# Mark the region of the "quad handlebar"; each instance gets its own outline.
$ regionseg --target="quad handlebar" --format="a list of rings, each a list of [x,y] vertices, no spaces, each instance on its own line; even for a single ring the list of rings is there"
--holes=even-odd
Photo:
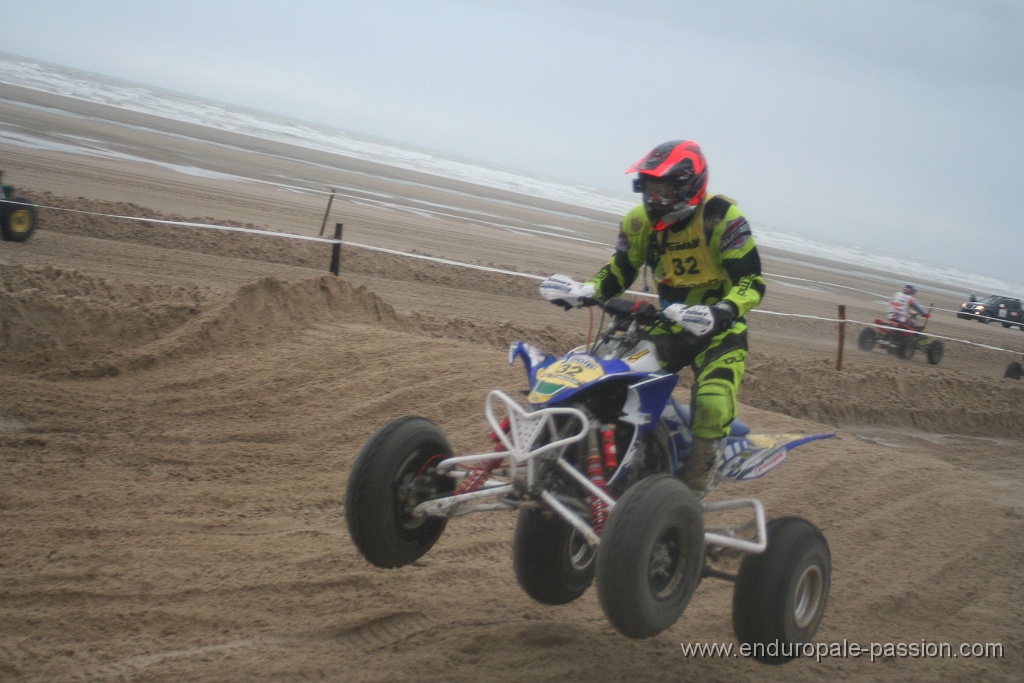
[[[634,301],[620,298],[612,298],[605,301],[594,299],[584,299],[584,305],[596,305],[610,315],[616,318],[636,318],[640,320],[648,319],[652,322],[656,320],[667,320],[655,305],[647,302]]]

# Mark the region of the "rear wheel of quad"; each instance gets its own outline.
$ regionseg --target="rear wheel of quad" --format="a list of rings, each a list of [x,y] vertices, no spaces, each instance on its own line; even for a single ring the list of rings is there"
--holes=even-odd
[[[1008,378],[1017,380],[1024,376],[1024,367],[1020,362],[1014,361],[1008,365],[1004,374],[1004,378]]]
[[[595,571],[595,552],[583,536],[558,516],[536,508],[527,508],[520,511],[513,543],[513,565],[518,583],[531,598],[543,604],[552,605],[566,604],[582,596],[592,583]]]
[[[36,226],[36,207],[23,197],[11,197],[10,202],[19,202],[18,204],[3,202],[0,206],[0,233],[5,241],[23,242],[29,238]]]
[[[861,350],[870,352],[872,351],[877,341],[877,333],[873,328],[867,327],[863,329],[858,338],[858,346]]]
[[[926,350],[928,364],[937,365],[941,360],[944,354],[944,345],[942,341],[935,338],[928,346]]]
[[[596,566],[597,591],[605,615],[621,634],[634,638],[651,637],[672,626],[683,614],[701,577],[704,551],[704,527],[701,506],[691,492],[681,481],[667,475],[655,475],[639,482],[627,490],[612,510],[598,546]]]
[[[907,337],[902,339],[897,342],[897,356],[904,360],[910,360],[914,355],[917,346],[915,337]]]
[[[825,538],[813,523],[798,517],[787,517],[771,521],[767,527],[768,546],[763,553],[745,556],[741,564],[734,587],[733,608],[733,625],[735,634],[740,643],[748,646],[755,659],[767,663],[782,663],[798,656],[800,644],[810,642],[820,625],[828,599],[831,579],[831,555]]]
[[[391,568],[410,564],[427,552],[439,538],[446,525],[446,519],[433,517],[414,517],[411,513],[418,503],[450,493],[454,488],[454,480],[436,473],[435,464],[453,454],[448,441],[436,424],[422,417],[408,416],[390,422],[375,433],[359,452],[350,474],[346,492],[345,509],[348,528],[355,545],[368,561],[380,567]]]

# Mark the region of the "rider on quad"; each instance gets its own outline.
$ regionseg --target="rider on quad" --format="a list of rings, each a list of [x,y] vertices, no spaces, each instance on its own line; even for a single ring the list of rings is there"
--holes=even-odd
[[[916,288],[908,283],[902,290],[895,293],[890,300],[887,317],[888,321],[894,326],[919,331],[925,326],[923,322],[920,326],[914,322],[914,318],[919,315],[923,316],[927,321],[931,314],[926,313],[924,308],[917,303],[914,297],[916,293]]]
[[[646,290],[647,269],[652,270],[664,315],[675,323],[670,332],[653,335],[663,369],[674,373],[689,365],[694,373],[691,398],[694,440],[682,479],[700,500],[713,488],[729,428],[737,413],[737,392],[744,373],[747,350],[747,326],[744,315],[760,303],[766,291],[759,257],[749,224],[733,200],[721,195],[707,196],[707,164],[699,145],[692,141],[671,141],[657,146],[625,172],[638,174],[633,184],[634,191],[642,193],[643,201],[623,217],[614,256],[589,280],[581,284],[564,275],[551,276],[541,286],[541,293],[552,302],[569,307],[580,306],[587,297],[607,300],[627,290],[643,269]]]

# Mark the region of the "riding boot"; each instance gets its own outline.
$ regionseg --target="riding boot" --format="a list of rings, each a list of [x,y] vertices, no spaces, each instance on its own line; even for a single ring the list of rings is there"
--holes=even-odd
[[[725,439],[708,439],[695,437],[691,444],[689,454],[683,474],[683,481],[691,490],[698,500],[702,500],[714,487],[717,482],[716,475],[722,461]]]

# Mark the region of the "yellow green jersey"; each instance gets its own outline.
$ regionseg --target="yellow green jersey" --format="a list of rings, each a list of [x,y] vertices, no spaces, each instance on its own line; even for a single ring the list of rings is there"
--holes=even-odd
[[[602,300],[613,297],[628,289],[645,266],[651,270],[663,306],[674,303],[713,305],[724,299],[734,304],[740,318],[760,303],[766,291],[759,256],[749,223],[732,200],[717,194],[703,201],[689,219],[678,222],[662,230],[655,230],[643,205],[636,206],[623,218],[616,250],[611,260],[590,280]]]

